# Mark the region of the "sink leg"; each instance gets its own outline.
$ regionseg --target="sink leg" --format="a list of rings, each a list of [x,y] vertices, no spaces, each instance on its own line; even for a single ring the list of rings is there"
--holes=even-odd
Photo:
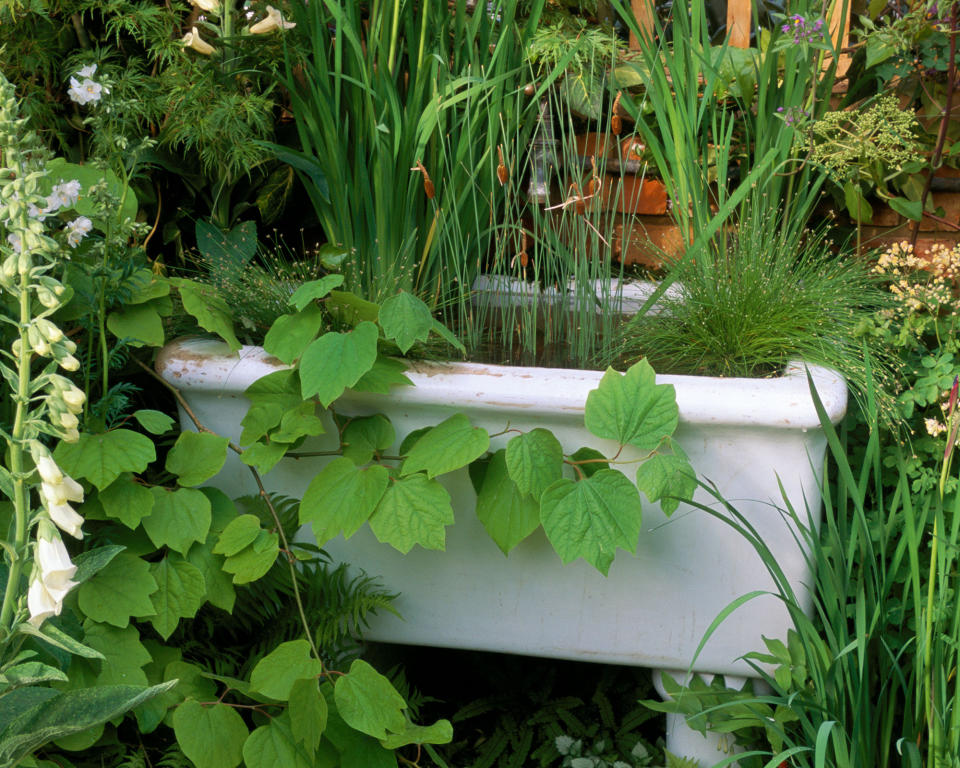
[[[729,735],[708,732],[704,735],[688,726],[682,713],[666,713],[666,750],[679,757],[691,758],[699,762],[701,768],[709,768],[729,756],[732,752],[741,750],[733,745],[732,739]],[[665,701],[670,699],[662,684],[661,676],[664,672],[680,683],[689,677],[685,671],[653,669],[652,674],[654,685],[659,696]],[[741,688],[745,683],[747,678],[725,675],[727,686]],[[709,683],[713,675],[699,673]]]

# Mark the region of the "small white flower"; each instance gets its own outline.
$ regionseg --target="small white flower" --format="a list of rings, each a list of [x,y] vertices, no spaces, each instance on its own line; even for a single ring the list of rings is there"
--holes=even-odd
[[[213,53],[215,49],[208,43],[202,39],[199,32],[195,26],[190,31],[185,34],[181,41],[185,47],[191,48],[199,53],[203,55],[209,55]]]
[[[70,86],[67,93],[70,99],[76,103],[83,105],[88,101],[87,96],[80,82],[74,77],[70,77]]]
[[[45,214],[51,214],[56,212],[60,206],[60,201],[58,196],[52,193],[46,197],[46,205],[43,210]]]
[[[7,235],[7,240],[11,247],[16,253],[20,253],[22,248],[21,243],[20,236],[15,233],[11,233]]]
[[[44,221],[48,212],[46,208],[40,209],[33,203],[28,203],[28,216],[39,221]]]
[[[102,96],[109,93],[109,89],[89,78],[84,79],[83,82],[79,82],[75,77],[71,77],[68,92],[68,96],[75,102],[81,105],[85,105],[89,103],[97,103],[101,100]]]
[[[72,180],[54,185],[50,198],[56,198],[58,204],[57,207],[69,207],[75,205],[78,199],[81,188],[81,183],[77,180]]]
[[[276,29],[289,29],[295,27],[296,23],[292,22],[288,22],[283,19],[281,12],[272,6],[266,5],[267,17],[248,28],[248,31],[252,34],[263,34],[271,32]]]
[[[97,64],[91,64],[83,67],[74,74],[78,77],[88,79],[93,77],[96,72],[97,68]]]
[[[941,433],[946,431],[946,426],[935,419],[931,418],[925,418],[925,427],[928,434],[936,438]]]
[[[90,219],[84,216],[79,217],[68,223],[65,228],[67,235],[67,241],[71,248],[76,248],[86,234],[90,232],[92,228],[92,223]]]

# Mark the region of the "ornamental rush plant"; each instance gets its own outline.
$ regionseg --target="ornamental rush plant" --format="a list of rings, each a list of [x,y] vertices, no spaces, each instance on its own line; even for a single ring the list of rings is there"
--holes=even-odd
[[[0,469],[0,489],[10,510],[10,523],[2,545],[6,580],[0,610],[0,766],[14,765],[48,741],[75,733],[117,716],[170,687],[108,686],[62,692],[45,685],[69,680],[63,669],[53,666],[65,651],[90,658],[103,657],[49,622],[60,614],[64,600],[74,587],[97,571],[97,549],[88,554],[83,571],[72,561],[61,534],[82,539],[83,519],[70,504],[83,501],[84,488],[59,468],[46,444],[50,441],[74,442],[79,438],[77,414],[82,411],[86,395],[59,372],[77,371],[76,346],[51,319],[69,297],[69,290],[53,275],[62,251],[59,242],[48,234],[47,215],[78,193],[78,185],[70,181],[45,198],[41,191],[45,175],[37,142],[18,117],[14,88],[0,75],[0,149],[4,161],[0,173],[0,247],[0,294],[5,312],[0,318],[15,330],[10,348],[2,350],[0,370],[12,407],[11,422],[0,424],[0,434],[7,445]],[[66,236],[70,246],[84,234],[85,226],[73,221]],[[51,646],[60,650],[59,657],[47,653]]]

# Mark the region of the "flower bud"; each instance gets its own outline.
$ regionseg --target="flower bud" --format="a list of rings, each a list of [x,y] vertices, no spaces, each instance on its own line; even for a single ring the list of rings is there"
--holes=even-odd
[[[47,309],[54,309],[60,307],[60,301],[54,294],[54,293],[44,286],[37,286],[36,289],[38,301]]]
[[[79,423],[76,415],[68,410],[60,414],[59,419],[61,426],[67,429],[74,429],[78,427]]]
[[[42,336],[36,326],[31,326],[27,328],[27,337],[28,343],[32,351],[42,356],[46,357],[50,356],[51,352],[50,346]]]
[[[23,231],[21,236],[23,252],[32,252],[42,250],[46,250],[45,245],[46,245],[45,238],[29,228]]]
[[[70,372],[78,370],[80,366],[79,362],[76,358],[69,354],[66,354],[58,359],[58,365],[65,370]]]
[[[11,256],[4,260],[2,266],[0,266],[0,278],[5,282],[11,282],[15,281],[19,274],[18,269],[18,258],[15,256]]]
[[[62,393],[63,401],[71,412],[76,413],[80,413],[86,398],[84,392],[78,388],[75,387]]]
[[[64,335],[58,326],[45,318],[35,319],[35,325],[40,334],[49,342],[53,343],[58,342],[64,339]]]

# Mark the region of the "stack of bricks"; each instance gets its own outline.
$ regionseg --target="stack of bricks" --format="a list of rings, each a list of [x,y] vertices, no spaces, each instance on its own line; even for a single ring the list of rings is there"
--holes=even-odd
[[[683,243],[680,231],[669,212],[666,188],[661,180],[648,176],[640,158],[643,146],[638,146],[636,137],[605,137],[591,132],[577,137],[577,155],[588,165],[596,161],[596,165],[608,169],[599,186],[604,209],[614,215],[614,238],[611,244],[614,256],[625,264],[655,268],[661,265],[664,257],[678,256],[682,250]]]

